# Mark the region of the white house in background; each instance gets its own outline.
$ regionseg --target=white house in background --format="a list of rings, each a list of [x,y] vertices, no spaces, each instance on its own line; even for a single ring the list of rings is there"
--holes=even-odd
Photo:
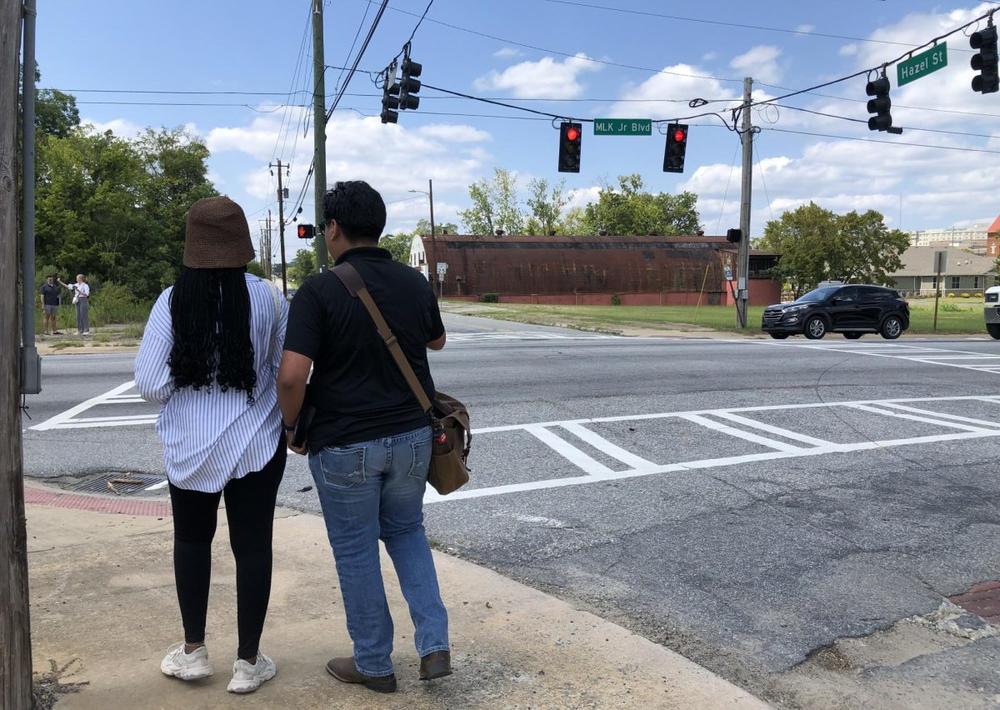
[[[990,226],[988,222],[964,228],[932,229],[912,231],[908,233],[912,246],[919,247],[933,246],[939,248],[951,247],[968,250],[980,255],[986,254]]]
[[[954,247],[916,246],[909,249],[902,255],[903,267],[892,275],[895,287],[906,295],[933,295],[937,284],[937,276],[935,272],[934,256],[937,251],[946,251],[946,264],[942,276],[941,295],[966,293],[980,295],[984,289],[997,284],[996,262],[994,258],[977,255]]]

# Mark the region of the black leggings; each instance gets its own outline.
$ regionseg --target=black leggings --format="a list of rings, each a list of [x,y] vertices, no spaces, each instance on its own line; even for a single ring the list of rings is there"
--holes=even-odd
[[[276,453],[264,469],[230,481],[220,493],[206,493],[169,486],[174,518],[174,566],[176,586],[186,642],[191,644],[204,642],[211,573],[211,545],[216,530],[219,501],[224,494],[232,550],[236,561],[237,615],[239,639],[238,658],[251,659],[257,655],[270,595],[272,568],[272,530],[277,491],[283,476],[287,454],[283,436]]]

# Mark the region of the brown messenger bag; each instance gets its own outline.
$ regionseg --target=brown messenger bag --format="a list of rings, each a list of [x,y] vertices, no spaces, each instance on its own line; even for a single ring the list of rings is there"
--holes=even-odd
[[[359,298],[372,318],[379,333],[421,407],[431,418],[433,430],[432,453],[428,481],[441,495],[447,495],[469,482],[467,462],[472,437],[469,414],[465,406],[455,398],[438,392],[433,403],[428,398],[405,354],[367,289],[363,279],[354,266],[346,261],[333,268],[333,272],[342,282],[352,297]]]

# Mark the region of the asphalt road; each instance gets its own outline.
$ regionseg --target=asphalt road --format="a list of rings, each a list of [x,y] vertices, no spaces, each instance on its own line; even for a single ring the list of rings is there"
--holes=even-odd
[[[984,339],[823,340],[753,341],[626,339],[447,315],[451,342],[431,359],[438,388],[464,400],[474,416],[473,483],[452,497],[428,496],[427,527],[434,541],[450,551],[592,609],[676,650],[775,702],[789,706],[826,706],[816,689],[829,678],[802,680],[817,652],[846,637],[862,637],[939,608],[944,598],[1000,576],[1000,344]],[[124,385],[131,379],[131,356],[46,357],[43,395],[31,397],[25,442],[26,473],[70,485],[87,474],[129,470],[162,477],[161,452],[150,421],[156,412]],[[968,708],[1000,699],[1000,641],[986,637],[865,670],[871,683],[930,684],[927,692],[958,693]],[[316,512],[318,504],[304,460],[294,457],[288,466],[279,499],[285,505]]]

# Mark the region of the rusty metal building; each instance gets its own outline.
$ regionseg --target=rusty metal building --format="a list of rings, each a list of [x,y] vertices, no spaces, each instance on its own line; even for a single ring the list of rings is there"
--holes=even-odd
[[[435,237],[415,237],[411,247],[411,265],[423,272],[446,298],[477,298],[485,294],[498,294],[501,300],[511,302],[567,303],[607,303],[613,295],[623,304],[730,303],[731,291],[726,277],[727,268],[735,276],[736,248],[723,237],[699,236],[570,236],[532,237],[442,235]],[[758,302],[778,300],[779,289],[767,273],[778,257],[755,251],[751,258],[751,301]],[[439,284],[438,268],[445,269]]]

